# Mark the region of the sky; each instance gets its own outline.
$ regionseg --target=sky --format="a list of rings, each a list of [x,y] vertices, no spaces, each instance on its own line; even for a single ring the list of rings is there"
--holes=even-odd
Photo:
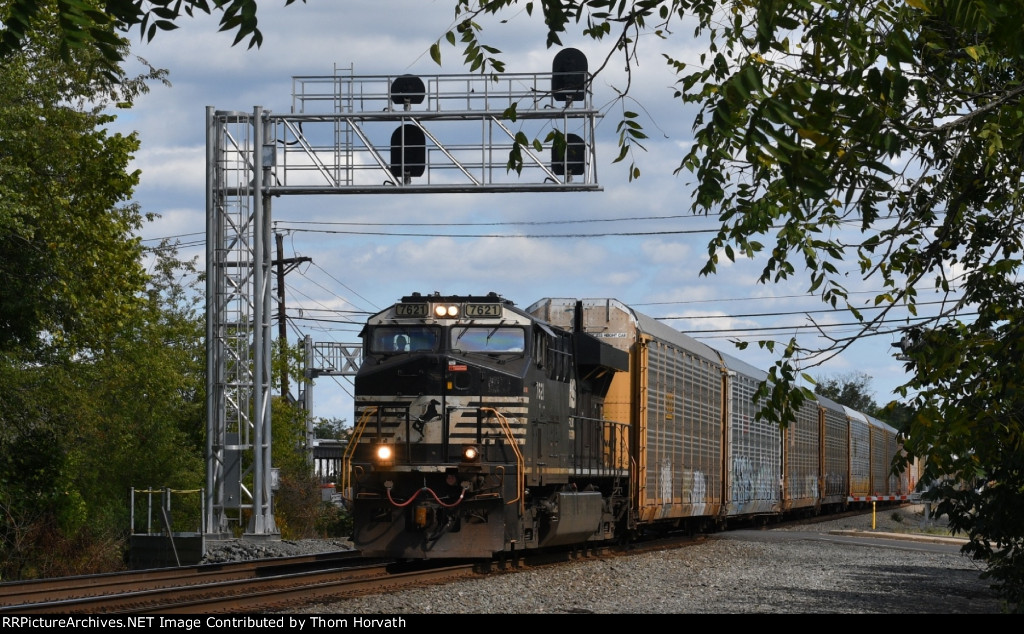
[[[315,342],[355,343],[364,318],[411,293],[476,294],[496,292],[523,308],[544,297],[614,298],[757,367],[768,370],[776,358],[756,345],[738,351],[732,341],[796,337],[806,348],[819,346],[810,317],[834,337],[854,333],[849,314],[830,311],[808,288],[805,270],[785,284],[758,284],[763,260],[731,262],[722,257],[717,275],[701,276],[715,219],[690,213],[691,176],[673,173],[691,141],[694,111],[673,98],[675,76],[663,61],[662,52],[693,61],[704,49],[683,26],[667,40],[642,38],[627,104],[617,101],[615,87],[625,86],[624,60],[615,56],[594,82],[594,104],[604,112],[596,133],[598,192],[377,195],[361,194],[288,196],[273,202],[274,231],[284,236],[285,257],[311,258],[286,276],[289,343],[310,335]],[[284,7],[284,1],[260,3],[259,16],[264,39],[261,47],[232,46],[233,33],[219,33],[216,15],[181,19],[179,28],[143,43],[133,31],[133,54],[169,72],[170,87],[154,83],[130,111],[118,111],[114,130],[137,133],[142,143],[133,163],[143,174],[134,196],[145,212],[160,216],[140,231],[145,244],[154,247],[162,237],[180,240],[183,256],[204,255],[206,107],[252,113],[255,106],[283,115],[291,110],[294,76],[469,73],[458,49],[444,45],[441,67],[430,58],[429,47],[454,25],[454,3],[449,0],[309,0]],[[897,333],[863,337],[840,355],[805,371],[818,379],[867,374],[873,399],[883,405],[908,378],[893,354]],[[482,20],[484,39],[499,45],[509,72],[549,72],[556,49],[546,49],[543,22],[520,10],[501,16],[508,21]],[[313,386],[313,417],[352,420],[351,382],[343,377],[319,377]],[[618,153],[616,124],[623,108],[637,112],[650,139],[624,163],[612,163]],[[853,265],[844,279],[854,302],[868,302],[881,287],[875,280],[863,281]],[[562,42],[586,53],[592,71],[606,58],[606,45],[573,35]],[[641,170],[640,178],[630,183],[626,167],[632,160]]]

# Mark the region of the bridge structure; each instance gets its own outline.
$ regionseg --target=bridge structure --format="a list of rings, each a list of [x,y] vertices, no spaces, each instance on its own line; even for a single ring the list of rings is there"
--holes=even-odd
[[[256,105],[250,112],[206,109],[207,436],[204,529],[207,535],[223,535],[248,512],[243,536],[257,538],[278,535],[271,504],[277,471],[271,465],[271,323],[275,297],[272,291],[271,204],[274,197],[346,194],[424,194],[600,191],[596,175],[595,131],[597,119],[585,57],[576,49],[564,49],[555,56],[550,73],[445,75],[358,75],[337,68],[331,76],[294,76],[291,112],[278,114]],[[313,345],[306,354],[315,363],[310,376],[353,373],[358,366],[358,344]],[[509,169],[510,156],[517,156],[516,169]]]

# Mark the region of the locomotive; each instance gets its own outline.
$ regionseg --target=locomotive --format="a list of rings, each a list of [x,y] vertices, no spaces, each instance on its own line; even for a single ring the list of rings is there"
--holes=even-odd
[[[485,558],[547,547],[585,545],[630,538],[646,531],[681,529],[695,532],[718,529],[738,520],[768,520],[795,513],[815,514],[862,502],[906,500],[913,487],[910,470],[894,476],[888,467],[901,451],[894,428],[822,397],[804,403],[795,422],[782,429],[755,416],[764,403],[754,396],[766,373],[634,310],[616,299],[543,299],[522,310],[500,295],[412,294],[369,318],[362,332],[363,361],[355,380],[355,425],[343,458],[342,486],[353,520],[352,542],[364,555],[405,559]]]

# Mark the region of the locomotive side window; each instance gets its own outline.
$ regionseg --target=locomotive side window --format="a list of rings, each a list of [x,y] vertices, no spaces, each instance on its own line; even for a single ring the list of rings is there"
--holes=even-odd
[[[523,329],[514,327],[452,327],[450,348],[468,352],[503,353],[522,353],[525,349],[525,334]]]
[[[568,382],[570,375],[571,353],[571,341],[568,335],[560,334],[556,335],[551,343],[552,362],[549,368],[549,377],[562,382]]]
[[[370,339],[370,352],[375,353],[420,352],[436,352],[439,348],[439,329],[431,327],[401,327],[379,326],[373,329]]]
[[[548,338],[543,330],[537,328],[533,333],[534,342],[533,343],[533,359],[537,366],[543,368],[547,366],[548,348]]]
[[[571,342],[568,336],[564,336],[553,333],[549,333],[535,330],[533,357],[539,368],[543,368],[548,378],[567,383],[570,377],[571,351]]]
[[[571,338],[568,334],[556,332],[542,324],[538,324],[538,328],[533,333],[533,358],[539,368],[543,368],[548,378],[568,383],[571,374],[572,350]]]

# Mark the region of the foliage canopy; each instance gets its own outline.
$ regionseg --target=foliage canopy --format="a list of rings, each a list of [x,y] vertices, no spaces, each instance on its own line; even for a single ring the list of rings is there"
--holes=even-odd
[[[158,32],[175,30],[183,17],[191,17],[198,13],[211,14],[214,10],[221,13],[219,22],[221,31],[235,31],[234,45],[248,38],[250,48],[262,44],[262,34],[258,27],[257,0],[52,0],[46,3],[35,0],[6,0],[0,7],[0,59],[23,48],[27,36],[55,17],[61,36],[58,51],[67,60],[74,51],[98,51],[103,66],[108,73],[116,73],[124,57],[123,41],[119,35],[137,28],[141,38],[151,42]],[[284,0],[287,7],[296,0]]]
[[[771,283],[807,273],[807,288],[832,307],[843,307],[862,324],[859,331],[818,350],[802,349],[795,340],[759,344],[780,354],[765,386],[773,405],[761,413],[784,424],[809,392],[798,384],[800,371],[844,350],[858,337],[889,334],[908,342],[902,354],[912,378],[901,390],[914,414],[901,429],[909,455],[926,460],[924,479],[943,483],[941,511],[972,540],[967,550],[988,562],[1006,597],[1021,610],[1024,588],[1024,395],[1018,386],[1024,373],[1024,298],[1020,286],[1024,121],[1024,38],[1020,37],[1021,0],[738,2],[711,0],[521,2],[517,0],[456,0],[456,25],[431,51],[439,61],[442,41],[460,47],[467,65],[484,73],[503,71],[500,50],[485,42],[477,18],[521,7],[544,18],[547,46],[558,46],[569,33],[608,43],[608,60],[619,55],[631,74],[638,71],[638,42],[644,37],[693,37],[706,45],[694,59],[664,58],[679,78],[670,97],[699,108],[693,127],[694,141],[680,159],[677,174],[689,175],[693,213],[721,213],[720,231],[709,241],[703,275],[715,274],[721,258],[749,257],[763,263],[760,282]],[[880,290],[867,306],[852,301],[844,272],[850,262]],[[624,160],[644,138],[638,113],[624,112],[618,160]],[[926,291],[938,298],[941,308],[926,318],[917,312]],[[896,307],[912,315],[895,330],[889,323]],[[630,178],[640,174],[631,163]]]

